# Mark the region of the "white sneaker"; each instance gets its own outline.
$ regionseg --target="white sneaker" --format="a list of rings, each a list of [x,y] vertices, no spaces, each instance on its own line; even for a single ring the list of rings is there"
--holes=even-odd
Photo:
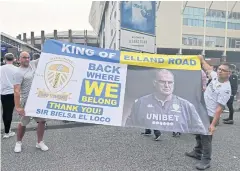
[[[15,132],[8,132],[10,133],[5,134],[7,133],[4,134],[3,138],[6,139],[11,137],[15,135]]]
[[[49,148],[45,145],[43,141],[41,141],[41,142],[36,144],[36,148],[38,148],[42,150],[43,151],[47,151]]]
[[[14,149],[14,152],[18,153],[22,152],[21,151],[22,142],[20,141],[18,141],[18,143],[17,141]]]

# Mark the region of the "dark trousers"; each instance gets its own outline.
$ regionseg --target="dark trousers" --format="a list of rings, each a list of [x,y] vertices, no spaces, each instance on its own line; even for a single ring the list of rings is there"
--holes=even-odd
[[[202,156],[202,160],[206,162],[210,162],[212,153],[212,135],[201,135],[197,134],[196,137],[196,145],[194,149],[195,153],[198,155]],[[212,122],[213,118],[214,117],[210,117],[210,123]]]
[[[4,124],[5,129],[5,133],[9,133],[9,132],[11,125],[13,113],[14,107],[15,106],[14,99],[14,94],[9,94],[7,95],[1,95],[2,109],[3,109],[2,114],[2,116]]]
[[[229,109],[229,119],[232,120],[233,120],[234,109],[233,106],[234,96],[231,96],[228,102],[227,101],[227,105]]]
[[[158,130],[154,130],[154,135],[156,136],[160,136],[161,134],[162,133]],[[150,134],[151,134],[151,129],[145,129],[145,133]]]

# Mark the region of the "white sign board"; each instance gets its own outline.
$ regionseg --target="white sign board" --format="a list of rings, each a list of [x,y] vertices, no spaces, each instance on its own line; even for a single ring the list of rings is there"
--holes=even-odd
[[[155,53],[155,37],[147,35],[142,34],[140,33],[132,32],[125,30],[121,30],[121,36],[120,43],[122,48],[131,49],[135,50],[140,51],[151,53]]]

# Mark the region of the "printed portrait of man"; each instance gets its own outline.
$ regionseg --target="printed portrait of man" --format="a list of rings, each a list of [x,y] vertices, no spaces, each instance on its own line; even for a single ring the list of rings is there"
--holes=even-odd
[[[137,127],[157,129],[165,131],[169,131],[189,133],[194,132],[206,132],[205,128],[193,104],[186,100],[178,96],[173,94],[175,85],[173,73],[168,70],[164,69],[159,69],[155,71],[155,78],[153,81],[153,83],[155,90],[154,92],[145,96],[136,99],[131,109],[131,112],[128,118],[127,118],[125,126],[132,126]]]

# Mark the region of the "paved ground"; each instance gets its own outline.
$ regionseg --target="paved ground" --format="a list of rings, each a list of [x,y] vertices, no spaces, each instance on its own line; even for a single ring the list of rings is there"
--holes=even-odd
[[[1,153],[2,151],[1,161],[2,171],[81,171],[153,171],[157,170],[162,171],[193,171],[196,160],[188,158],[183,155],[185,151],[191,150],[195,142],[193,135],[184,135],[179,138],[172,138],[169,133],[164,133],[162,140],[157,142],[152,141],[152,137],[144,137],[140,135],[140,130],[136,129],[129,129],[125,128],[74,123],[64,124],[58,121],[51,121],[45,135],[45,141],[50,149],[48,152],[41,152],[35,148],[36,136],[32,128],[29,128],[24,139],[23,150],[21,154],[15,154],[13,150],[15,143],[15,137],[11,139],[2,140],[2,144]],[[213,158],[211,171],[240,171],[240,165],[240,112],[235,114],[236,121],[234,125],[226,125],[220,124],[214,138],[213,149]],[[34,127],[35,123],[29,126]]]

